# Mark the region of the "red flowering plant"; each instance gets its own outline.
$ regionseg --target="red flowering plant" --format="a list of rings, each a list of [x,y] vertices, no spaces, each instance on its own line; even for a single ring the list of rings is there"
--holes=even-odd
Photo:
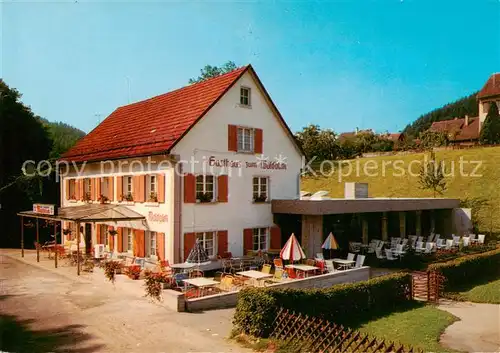
[[[137,280],[139,279],[141,272],[141,267],[138,265],[132,265],[128,267],[126,271],[127,276],[132,279]]]
[[[154,272],[147,270],[145,272],[145,284],[144,282],[146,292],[145,296],[160,301],[161,299],[161,295],[162,289],[171,288],[173,287],[173,282],[170,273],[162,271],[163,272]]]

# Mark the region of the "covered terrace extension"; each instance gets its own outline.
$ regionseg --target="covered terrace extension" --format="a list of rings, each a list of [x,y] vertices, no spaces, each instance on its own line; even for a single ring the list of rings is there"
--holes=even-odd
[[[339,243],[341,249],[348,249],[348,243],[358,241],[367,244],[371,238],[381,239],[386,241],[391,237],[406,237],[410,235],[425,236],[433,232],[446,236],[454,233],[459,234],[468,227],[467,220],[462,219],[464,212],[458,208],[460,203],[459,199],[435,198],[358,198],[354,199],[289,200],[272,200],[272,207],[275,223],[279,225],[284,233],[295,233],[309,257],[322,252],[321,245],[331,231]]]
[[[54,212],[41,213],[34,210],[19,212],[18,214],[21,220],[21,254],[24,258],[24,218],[36,218],[36,238],[39,243],[39,219],[55,221],[54,228],[57,228],[57,222],[68,221],[73,223],[76,236],[77,250],[78,255],[80,252],[80,225],[84,223],[90,223],[94,225],[97,223],[109,224],[110,223],[118,225],[134,221],[144,221],[145,217],[123,205],[107,204],[86,204],[86,205],[70,207],[54,208]],[[80,275],[80,256],[77,256],[77,274]],[[55,251],[54,262],[57,268],[57,251]],[[37,247],[37,261],[39,261],[39,247]],[[62,244],[57,244],[57,237],[55,237],[57,246]],[[61,243],[63,238],[61,235]],[[62,230],[62,226],[59,228]]]

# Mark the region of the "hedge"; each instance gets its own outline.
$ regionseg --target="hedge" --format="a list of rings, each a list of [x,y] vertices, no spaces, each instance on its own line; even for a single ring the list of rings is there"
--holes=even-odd
[[[444,291],[451,291],[458,290],[469,284],[488,279],[499,278],[500,276],[500,249],[499,249],[478,254],[463,256],[447,262],[431,264],[427,270],[440,272],[446,279],[444,283]]]
[[[397,273],[353,284],[346,284],[336,285],[327,289],[292,289],[246,288],[240,292],[233,322],[235,329],[238,333],[244,333],[256,336],[266,337],[271,333],[273,321],[280,307],[311,316],[322,318],[340,324],[348,322],[355,317],[363,317],[375,311],[392,311],[406,304],[411,298],[411,273]]]

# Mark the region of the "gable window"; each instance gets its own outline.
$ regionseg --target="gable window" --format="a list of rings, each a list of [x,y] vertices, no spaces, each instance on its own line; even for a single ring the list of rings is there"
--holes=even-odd
[[[250,128],[238,127],[237,132],[237,146],[238,152],[253,152],[254,150],[254,129]]]
[[[157,187],[157,176],[155,175],[147,175],[146,178],[146,199],[150,202],[158,202]]]
[[[126,246],[127,252],[130,252],[130,254],[133,250],[133,231],[131,228],[127,228],[125,229],[126,237]]]
[[[196,239],[199,240],[204,249],[209,257],[213,257],[215,253],[215,239],[214,232],[199,232],[201,233],[196,233]]]
[[[253,250],[256,251],[266,251],[268,247],[267,245],[268,243],[268,232],[267,228],[257,228],[253,229]]]
[[[268,201],[269,177],[254,177],[253,180],[253,201],[258,202],[264,202]]]
[[[68,190],[69,197],[69,200],[75,200],[76,198],[76,180],[74,179],[70,179],[68,183],[69,192]]]
[[[241,87],[240,90],[240,105],[247,106],[251,106],[251,89],[247,87]]]
[[[196,175],[196,199],[201,202],[210,202],[214,201],[215,192],[214,191],[215,187],[214,182],[214,175]]]
[[[124,176],[123,179],[122,191],[123,190],[122,200],[131,201],[133,201],[133,183],[132,176]]]
[[[92,189],[91,184],[91,179],[89,178],[85,178],[83,181],[84,185],[84,189],[83,187],[84,192],[83,199],[84,201],[88,201],[91,200]]]

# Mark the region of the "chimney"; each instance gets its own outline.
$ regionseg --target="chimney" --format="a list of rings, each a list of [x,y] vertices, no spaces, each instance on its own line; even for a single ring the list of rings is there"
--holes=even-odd
[[[469,116],[467,115],[465,115],[465,127],[469,126]]]

